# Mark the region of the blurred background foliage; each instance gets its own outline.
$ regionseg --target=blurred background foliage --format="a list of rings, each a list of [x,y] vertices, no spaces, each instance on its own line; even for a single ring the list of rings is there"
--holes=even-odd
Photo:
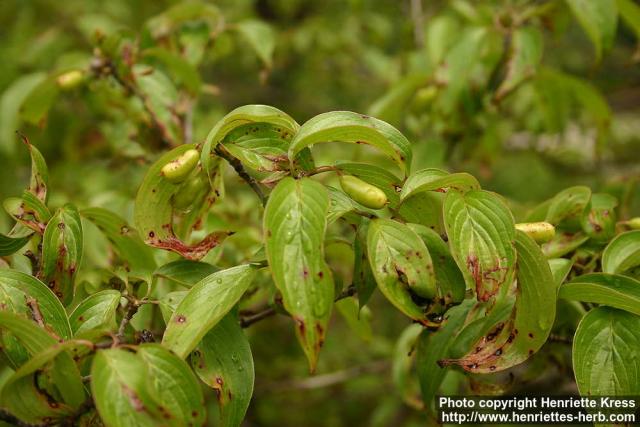
[[[18,130],[42,151],[51,169],[52,206],[72,201],[80,207],[102,206],[131,219],[133,199],[148,165],[163,151],[182,142],[201,142],[217,120],[234,107],[250,103],[271,104],[289,113],[300,123],[321,112],[344,109],[370,114],[396,125],[414,144],[414,169],[433,167],[475,173],[484,187],[506,195],[517,216],[569,185],[582,184],[619,196],[621,219],[640,214],[637,182],[640,165],[640,49],[640,6],[633,0],[464,1],[300,0],[221,0],[209,2],[95,0],[9,0],[0,3],[0,94],[0,198],[19,194],[29,177],[28,152],[16,134]],[[248,329],[256,365],[256,390],[245,425],[337,426],[342,425],[425,425],[411,365],[411,333],[403,317],[377,296],[358,320],[349,301],[339,304],[315,377],[308,377],[306,362],[285,319],[270,319]],[[251,256],[260,239],[260,216],[256,197],[228,170],[226,198],[210,211],[204,229],[229,228],[240,231],[206,259],[221,266],[234,265]],[[555,391],[573,391],[567,347],[551,343],[515,374],[466,379],[454,372],[447,376],[445,388],[486,393],[542,389],[553,382]],[[106,240],[88,224],[82,276],[87,289],[99,289],[109,277],[110,261]],[[326,144],[315,152],[318,165],[328,158],[363,159],[376,156],[365,149]],[[346,284],[352,275],[344,260],[353,254],[338,239],[326,249],[331,264]],[[271,290],[259,291],[245,305],[262,303]],[[10,230],[11,220],[4,214],[0,218],[1,231]]]

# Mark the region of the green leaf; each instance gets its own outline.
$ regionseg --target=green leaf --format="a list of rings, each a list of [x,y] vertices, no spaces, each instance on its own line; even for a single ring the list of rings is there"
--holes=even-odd
[[[214,273],[206,277],[192,287],[176,309],[169,321],[163,337],[162,344],[183,359],[188,355],[207,332],[231,310],[248,288],[256,273],[256,267],[249,265],[241,265]]]
[[[366,209],[354,201],[342,191],[331,186],[327,186],[330,201],[330,205],[327,217],[327,223],[331,224],[347,214],[355,211],[356,210],[366,210]]]
[[[392,356],[391,374],[395,387],[399,392],[401,397],[404,402],[411,406],[416,407],[421,406],[417,403],[418,385],[412,371],[416,355],[415,350],[417,341],[423,329],[422,325],[416,324],[412,324],[405,328],[396,341]]]
[[[186,287],[191,287],[196,283],[219,270],[218,268],[210,264],[202,262],[186,260],[183,259],[174,261],[157,268],[153,274],[155,277],[159,277],[167,279]]]
[[[359,301],[354,298],[343,298],[335,303],[337,309],[349,327],[351,331],[355,333],[358,337],[367,342],[371,341],[373,336],[370,319],[371,319],[371,312],[368,307],[360,307]]]
[[[50,392],[54,390],[61,396],[62,401],[51,404],[50,397],[36,387],[33,377],[24,377],[16,380],[14,386],[9,388],[5,387],[2,391],[2,405],[10,408],[13,413],[21,418],[31,422],[42,422],[43,418],[63,416],[69,413],[69,407],[74,408],[80,405],[84,399],[84,390],[79,372],[71,356],[66,353],[60,353],[49,373],[49,377],[46,385]],[[0,328],[14,335],[31,355],[37,356],[38,361],[47,360],[48,356],[43,358],[39,353],[46,351],[51,347],[58,345],[58,340],[50,335],[32,321],[12,313],[0,310]],[[32,365],[30,364],[25,366],[25,370],[29,370]]]
[[[49,76],[32,89],[26,97],[23,102],[20,109],[20,116],[26,121],[32,124],[40,126],[44,124],[48,113],[59,93],[59,88],[56,82],[55,76]]]
[[[604,273],[592,273],[579,276],[561,286],[558,296],[560,298],[600,304],[609,306],[628,311],[635,314],[640,315],[640,282],[632,278],[620,275]]]
[[[447,364],[457,364],[467,371],[474,373],[488,373],[504,370],[523,362],[540,349],[546,341],[554,322],[556,311],[556,285],[548,263],[535,241],[524,233],[517,230],[515,242],[518,256],[516,302],[512,316],[506,323],[498,324],[490,333],[479,340],[469,353],[460,359],[446,359],[440,362]]]
[[[640,317],[627,312],[606,307],[599,307],[590,311],[583,318],[577,328],[573,343],[573,367],[577,385],[581,395],[588,396],[631,396],[640,394],[640,364],[638,356],[638,348],[640,348]]]
[[[214,389],[220,409],[220,421],[222,427],[237,427],[242,423],[252,396],[254,384],[254,367],[252,355],[248,340],[241,328],[235,314],[229,313],[213,328],[206,334],[191,355],[191,364],[195,372],[203,382]]]
[[[604,250],[602,257],[602,271],[606,273],[624,273],[639,265],[640,265],[640,230],[636,230],[620,234],[611,241]]]
[[[543,53],[543,40],[541,31],[536,27],[529,26],[518,28],[514,31],[512,38],[510,56],[507,65],[507,73],[504,79],[498,88],[495,95],[496,99],[501,99],[516,88],[535,73],[542,59]]]
[[[619,12],[620,16],[625,23],[633,30],[637,38],[640,38],[640,6],[632,0],[617,0],[617,5]]]
[[[176,112],[179,99],[178,93],[173,83],[164,73],[157,69],[143,64],[138,64],[133,66],[133,75],[141,97],[146,107],[160,131],[163,137],[170,146],[178,145],[182,140],[182,135],[180,123],[180,119]]]
[[[591,191],[588,187],[582,186],[574,186],[566,189],[558,193],[552,200],[548,209],[545,221],[555,225],[571,225],[570,222],[579,220],[589,204],[591,197]]]
[[[31,170],[30,183],[28,189],[28,191],[35,195],[39,199],[46,204],[48,198],[49,176],[48,168],[45,159],[37,148],[31,144],[24,137],[24,141],[29,149],[31,160]]]
[[[121,296],[120,292],[113,290],[104,290],[91,295],[82,301],[74,310],[69,317],[69,320],[74,336],[86,336],[88,332],[99,331],[97,332],[112,331],[116,329],[116,311],[119,305]]]
[[[159,303],[159,307],[165,324],[168,324],[171,317],[180,303],[188,293],[188,291],[174,291],[166,294],[160,299]]]
[[[324,340],[334,298],[334,284],[331,272],[325,261],[323,244],[326,229],[329,206],[329,198],[325,187],[309,178],[297,180],[286,178],[281,180],[271,194],[265,210],[263,227],[265,236],[266,254],[275,284],[282,294],[285,309],[291,314],[296,324],[297,337],[308,359],[311,372],[315,369],[320,348]]]
[[[158,344],[144,344],[137,348],[137,356],[143,361],[146,368],[146,385],[150,393],[160,405],[163,418],[171,420],[171,424],[182,426],[187,425],[201,425],[205,422],[206,416],[204,405],[204,399],[201,388],[193,372],[185,361]]]
[[[398,193],[401,183],[398,177],[387,169],[371,164],[336,161],[335,166],[338,170],[347,174],[352,175],[378,188],[384,192],[391,208],[396,208],[400,201]]]
[[[396,162],[403,173],[408,172],[411,164],[412,154],[410,142],[395,128],[387,123],[369,116],[347,111],[334,111],[315,116],[302,125],[292,141],[288,152],[290,160],[295,159],[297,154],[305,148],[317,143],[330,142],[364,143],[372,145]]]
[[[541,246],[543,252],[547,258],[558,258],[572,252],[589,240],[589,237],[582,233],[579,232],[574,234],[568,233],[557,233],[551,241],[546,243]]]
[[[199,72],[195,66],[179,55],[164,48],[160,47],[154,47],[143,50],[142,54],[145,59],[154,59],[164,65],[175,80],[182,85],[193,95],[197,95],[201,87],[202,83]]]
[[[573,261],[568,259],[562,258],[554,258],[548,260],[549,265],[556,284],[559,288],[563,284],[567,277],[573,265]]]
[[[376,288],[377,284],[368,260],[367,249],[367,239],[369,220],[365,218],[362,218],[358,227],[353,243],[354,259],[353,279],[352,280],[357,292],[359,307],[363,308],[368,302]]]
[[[288,161],[287,152],[290,141],[293,135],[290,130],[270,123],[248,123],[239,126],[229,131],[221,141],[225,148],[245,166],[258,171],[270,171],[274,172],[288,168]]]
[[[414,96],[417,90],[426,84],[427,78],[423,75],[411,75],[402,78],[392,86],[379,98],[369,107],[368,115],[379,118],[390,123],[402,124],[403,114],[406,111],[407,105]]]
[[[77,209],[72,204],[68,204],[58,210],[48,223],[43,236],[42,247],[42,262],[41,279],[49,286],[65,305],[72,301],[74,293],[74,279],[81,262],[83,247],[83,236],[81,220]]]
[[[416,361],[418,379],[419,379],[423,402],[427,408],[431,408],[447,371],[445,367],[441,367],[438,363],[439,360],[449,357],[449,349],[457,332],[461,329],[464,323],[468,312],[474,304],[472,298],[464,301],[461,305],[454,307],[447,311],[444,322],[438,330],[434,332],[427,329],[423,330],[418,341]]]
[[[514,248],[515,228],[513,216],[502,200],[495,193],[479,190],[472,190],[464,194],[449,190],[444,202],[444,221],[452,254],[464,276],[467,286],[475,290],[478,301],[487,301],[497,294],[500,289],[509,287],[515,275],[516,252]]]
[[[6,234],[0,233],[0,256],[8,256],[18,251],[26,245],[31,238],[33,231],[21,225],[16,227]]]
[[[194,148],[193,144],[184,144],[161,156],[148,170],[136,196],[134,212],[134,221],[139,234],[147,245],[175,252],[188,259],[197,260],[206,255],[210,250],[218,245],[228,236],[228,232],[219,231],[211,233],[195,244],[189,245],[179,238],[174,230],[172,197],[181,191],[181,186],[170,182],[161,174],[162,167],[185,152]],[[202,199],[201,204],[206,207],[207,202]],[[194,207],[191,211],[198,211]]]
[[[418,171],[408,177],[404,185],[400,194],[400,198],[402,201],[417,193],[430,191],[445,192],[450,189],[454,189],[460,192],[465,192],[471,190],[480,190],[480,185],[476,178],[469,174],[465,173],[457,173],[451,174],[442,170],[434,168],[429,168]]]
[[[202,149],[201,156],[201,162],[205,171],[210,175],[212,174],[211,160],[213,151],[220,142],[231,132],[235,129],[243,125],[250,124],[259,124],[263,123],[272,125],[289,135],[293,135],[298,132],[299,127],[298,123],[287,114],[276,108],[265,105],[244,105],[233,110],[216,123],[207,136]]]
[[[118,348],[98,351],[94,357],[91,367],[91,389],[98,413],[105,425],[112,427],[145,426],[156,426],[161,425],[165,422],[158,412],[158,403],[152,395],[147,385],[147,367],[145,361],[134,353]]]
[[[422,239],[409,227],[396,221],[385,219],[375,219],[369,223],[367,238],[367,252],[371,268],[379,289],[392,304],[405,314],[416,321],[428,324],[423,307],[418,306],[414,301],[413,294],[429,300],[437,295],[436,278],[431,257]]]
[[[239,22],[234,25],[234,29],[245,38],[248,43],[267,68],[271,68],[273,61],[273,54],[276,44],[276,37],[273,28],[265,22],[253,19],[252,19]]]
[[[24,101],[35,88],[46,78],[46,74],[42,72],[36,72],[29,74],[25,74],[15,79],[4,91],[0,100],[0,151],[7,153],[12,153],[15,151],[14,147],[15,135],[14,131],[19,128],[19,110]]]
[[[123,218],[103,208],[88,208],[81,211],[80,214],[92,222],[104,233],[108,240],[112,243],[125,267],[132,277],[138,278],[149,282],[151,274],[156,267],[156,263],[152,253],[148,247],[142,242],[136,230],[132,229]]]
[[[478,347],[477,343],[482,343],[483,339],[491,342],[497,335],[497,334],[508,322],[513,313],[513,309],[515,305],[515,296],[513,292],[510,292],[506,295],[491,302],[478,302],[470,309],[469,314],[464,326],[456,336],[450,346],[449,357],[456,359],[463,358]],[[491,337],[491,340],[486,340],[486,337]]]
[[[597,62],[601,61],[602,53],[608,50],[612,47],[616,32],[618,13],[616,0],[566,0],[570,8],[578,21],[593,43]]]
[[[170,33],[178,30],[188,24],[192,24],[196,22],[205,22],[211,32],[220,24],[223,17],[216,6],[200,1],[189,1],[191,2],[178,3],[169,8],[148,20],[146,26],[154,38],[164,38]]]
[[[7,380],[2,389],[2,400],[11,408],[11,412],[26,420],[35,421],[42,421],[42,418],[70,414],[73,408],[83,403],[85,397],[84,388],[80,374],[70,356],[70,352],[77,356],[88,351],[87,342],[71,341],[60,343],[45,341],[51,345],[34,354],[32,358],[24,364]],[[58,380],[59,391],[67,404],[60,405],[56,402],[52,406],[49,397],[35,386],[39,373],[47,372],[51,380]]]
[[[18,222],[40,234],[44,232],[47,223],[51,218],[51,213],[43,202],[32,193],[28,191],[24,191],[21,197],[13,197],[5,199],[3,205],[7,213]]]
[[[452,256],[448,246],[442,239],[440,235],[431,229],[425,226],[416,224],[408,224],[409,228],[418,234],[423,241],[432,259],[434,260],[433,265],[435,269],[437,284],[437,290],[441,305],[446,306],[452,303],[459,303],[464,300],[466,289],[464,279],[461,272]]]
[[[444,229],[442,215],[442,206],[445,195],[443,193],[431,192],[420,192],[403,200],[397,211],[398,216],[403,220],[410,223],[420,224],[442,233],[444,233]]]
[[[616,220],[615,209],[619,203],[616,198],[608,194],[597,193],[592,195],[590,206],[585,209],[581,218],[581,225],[584,232],[591,238],[597,241],[607,241],[615,235]]]
[[[454,44],[448,49],[444,58],[440,63],[435,72],[435,78],[438,84],[444,88],[438,98],[439,105],[445,114],[451,114],[459,106],[461,97],[466,93],[472,83],[472,79],[476,73],[471,73],[470,70],[483,68],[483,61],[489,60],[491,55],[496,56],[491,48],[501,48],[501,44],[497,44],[498,35],[488,27],[475,25],[464,28]],[[483,70],[488,74],[492,70]],[[489,69],[493,64],[487,64]]]
[[[53,292],[43,283],[37,279],[27,274],[15,270],[7,269],[0,269],[0,296],[7,305],[7,298],[13,301],[13,306],[21,308],[17,311],[19,313],[31,316],[32,311],[37,308],[47,328],[58,337],[64,339],[70,339],[72,336],[72,331],[64,308]]]

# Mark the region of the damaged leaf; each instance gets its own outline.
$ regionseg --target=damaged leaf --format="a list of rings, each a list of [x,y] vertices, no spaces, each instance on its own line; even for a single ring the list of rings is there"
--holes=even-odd
[[[510,286],[515,274],[516,253],[514,248],[515,228],[513,216],[502,200],[495,193],[479,190],[471,190],[464,194],[454,191],[448,192],[443,205],[445,226],[452,254],[464,276],[468,287],[475,290],[478,301],[487,301],[494,297],[502,288]]]
[[[306,122],[302,125],[292,141],[289,150],[289,157],[292,161],[303,149],[317,143],[328,142],[362,143],[371,145],[377,148],[383,153],[395,161],[402,172],[407,173],[410,168],[412,157],[411,144],[396,128],[385,122],[369,116],[347,111],[336,111],[317,115]]]
[[[236,313],[229,313],[214,327],[205,335],[191,355],[191,365],[198,376],[205,384],[214,389],[220,409],[220,426],[225,427],[238,427],[244,418],[253,393],[254,381],[254,367],[252,355],[248,340],[241,328]]]
[[[81,262],[83,247],[83,236],[81,220],[78,212],[75,206],[68,204],[58,210],[48,223],[43,236],[42,247],[42,268],[38,277],[49,286],[65,305],[69,304],[73,298],[74,292],[74,279]]]
[[[162,344],[181,358],[185,358],[195,347],[205,334],[231,310],[248,288],[256,274],[257,268],[247,264],[219,271],[206,277],[193,286],[179,304],[169,321],[163,337]]]
[[[415,194],[422,192],[432,191],[439,192],[446,192],[450,189],[454,189],[460,192],[465,192],[471,190],[480,190],[480,185],[476,178],[467,173],[455,173],[451,174],[442,170],[434,168],[429,168],[418,171],[408,177],[402,188],[399,199],[404,200]]]
[[[375,219],[369,223],[367,238],[367,250],[369,262],[379,289],[391,303],[408,316],[413,319],[424,324],[429,324],[423,306],[431,299],[435,297],[437,293],[435,273],[431,257],[424,243],[418,235],[407,226],[396,221],[385,219]]]
[[[334,286],[332,274],[324,259],[324,241],[329,205],[329,197],[325,187],[309,178],[298,179],[284,178],[271,193],[265,210],[263,227],[267,257],[275,284],[282,294],[285,310],[290,313],[296,325],[296,334],[308,359],[311,372],[315,369],[319,352],[324,340],[334,298]]]
[[[162,167],[185,152],[193,149],[194,145],[186,144],[178,147],[165,154],[150,167],[138,191],[135,202],[134,219],[137,230],[144,242],[151,246],[175,252],[188,259],[197,260],[203,257],[213,248],[219,245],[230,233],[219,230],[209,234],[197,243],[191,245],[179,238],[174,227],[174,210],[171,198],[180,191],[180,186],[170,182],[162,176],[161,171]],[[200,210],[199,206],[192,211]]]

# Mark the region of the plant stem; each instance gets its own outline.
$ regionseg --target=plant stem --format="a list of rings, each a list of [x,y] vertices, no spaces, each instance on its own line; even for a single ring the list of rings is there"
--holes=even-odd
[[[222,146],[218,144],[215,148],[215,153],[220,157],[224,159],[233,167],[236,172],[251,188],[255,192],[259,198],[263,206],[266,204],[266,198],[259,185],[257,181],[247,173],[242,164],[238,159],[234,157]]]
[[[570,344],[574,343],[572,338],[554,334],[550,334],[548,340],[550,342],[561,343],[566,344]]]
[[[240,318],[240,325],[242,328],[246,328],[259,321],[277,314],[277,312],[274,306],[269,306],[269,307],[252,315],[246,316]],[[356,294],[356,289],[354,285],[350,285],[339,294],[334,300],[334,302],[347,298]]]
[[[141,304],[138,302],[130,299],[128,304],[127,309],[120,323],[118,331],[115,337],[117,343],[123,341],[125,332],[126,325],[130,322],[131,318],[136,314]]]

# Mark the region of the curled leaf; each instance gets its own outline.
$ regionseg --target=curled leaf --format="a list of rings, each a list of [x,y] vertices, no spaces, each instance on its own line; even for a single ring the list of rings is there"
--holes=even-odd
[[[454,189],[463,192],[471,190],[480,190],[480,185],[476,178],[467,173],[457,173],[451,174],[442,170],[433,168],[418,171],[408,177],[402,188],[399,199],[404,200],[415,194],[428,191],[445,192],[449,189]]]
[[[435,271],[431,257],[422,239],[409,227],[396,221],[385,219],[376,219],[371,221],[368,227],[367,242],[367,252],[370,265],[379,289],[394,306],[411,318],[426,325],[431,324],[426,317],[425,310],[414,301],[414,295],[429,300],[437,295]]]
[[[444,221],[452,254],[464,276],[468,287],[475,289],[478,301],[488,301],[502,288],[510,286],[514,278],[516,257],[514,246],[515,229],[513,216],[502,200],[495,194],[480,190],[471,190],[464,194],[454,191],[448,192],[444,202]]]
[[[201,151],[201,162],[206,173],[211,175],[212,171],[212,166],[211,155],[218,144],[231,132],[235,129],[243,125],[252,124],[269,124],[274,126],[281,131],[293,136],[298,130],[299,126],[296,121],[287,114],[276,108],[264,105],[246,105],[237,108],[226,115],[219,121],[215,125],[208,134]]]
[[[188,259],[197,260],[203,257],[213,248],[220,244],[230,233],[218,231],[209,234],[197,243],[189,245],[176,235],[174,224],[174,210],[171,198],[180,191],[180,186],[170,182],[162,175],[161,170],[166,164],[188,151],[193,149],[194,145],[182,145],[165,154],[150,167],[138,191],[135,202],[134,218],[137,229],[144,242],[151,246],[175,252]],[[201,207],[210,201],[199,199],[200,206],[195,207],[191,212],[200,213]],[[193,223],[193,216],[188,223]]]
[[[517,231],[515,241],[518,257],[516,302],[511,318],[497,330],[493,330],[476,344],[470,353],[459,359],[446,359],[441,361],[442,365],[457,364],[467,371],[474,373],[489,373],[506,369],[521,363],[538,351],[546,341],[554,322],[556,309],[556,285],[548,263],[537,244],[523,232]]]
[[[289,150],[289,157],[292,161],[301,150],[314,144],[324,142],[340,142],[369,144],[377,148],[396,162],[403,173],[409,170],[412,158],[411,146],[408,140],[394,127],[385,122],[369,116],[347,111],[334,111],[315,116],[302,125],[292,141]]]
[[[606,273],[618,273],[623,274],[640,264],[640,230],[636,230],[623,233],[613,239],[606,247],[602,255],[602,271]]]
[[[43,236],[42,247],[42,267],[38,277],[49,286],[65,305],[72,301],[74,293],[74,279],[81,262],[83,247],[83,236],[81,220],[78,211],[73,205],[67,204],[58,210],[48,223]]]

